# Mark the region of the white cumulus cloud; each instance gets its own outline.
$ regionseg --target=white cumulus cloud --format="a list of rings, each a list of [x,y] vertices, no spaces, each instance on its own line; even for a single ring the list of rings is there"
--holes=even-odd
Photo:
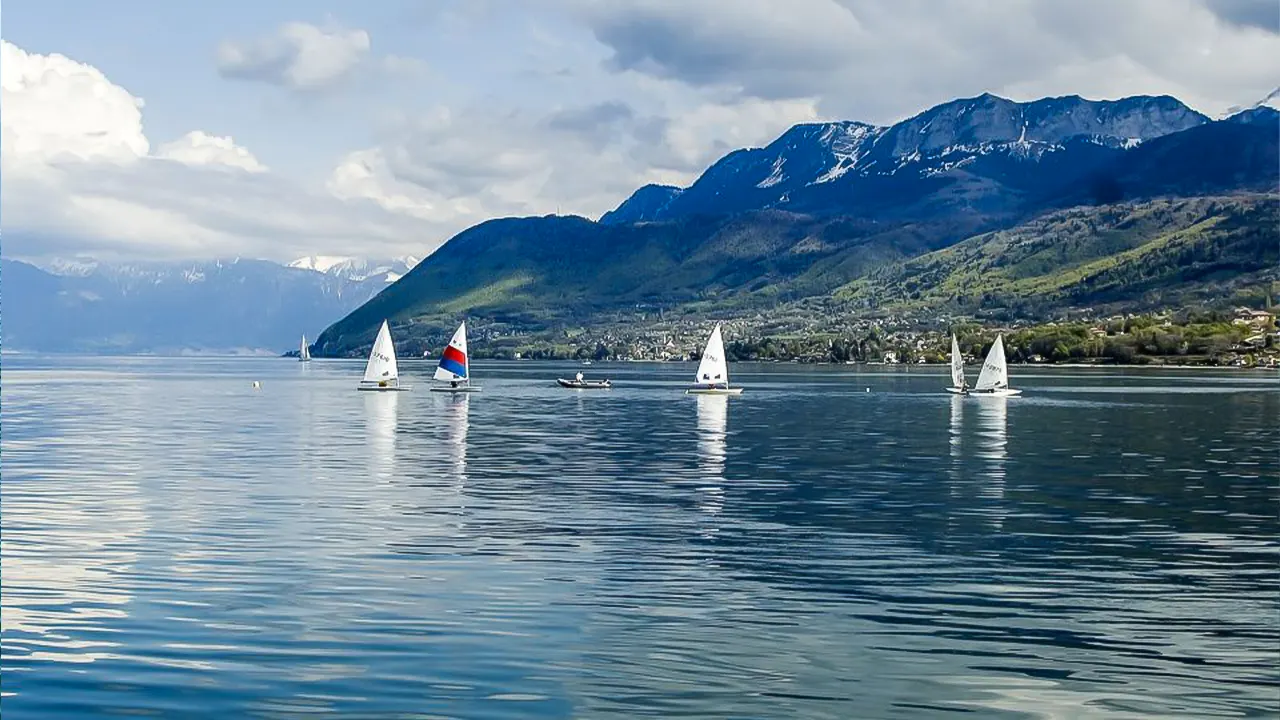
[[[4,208],[5,255],[35,260],[82,254],[127,259],[242,256],[287,259],[309,254],[390,255],[427,252],[458,228],[424,221],[365,200],[347,202],[321,188],[309,189],[270,172],[253,154],[230,139],[197,130],[154,148],[143,131],[142,102],[93,67],[58,54],[32,54],[6,41],[0,41],[3,65],[0,131],[3,135],[1,202]]]
[[[3,94],[2,132],[3,158],[6,166],[12,161],[43,163],[62,159],[130,161],[149,153],[149,143],[142,130],[142,100],[113,84],[97,69],[58,54],[42,55],[29,53],[6,41],[0,41],[0,88]]]
[[[172,160],[193,166],[220,166],[239,169],[251,172],[264,172],[268,169],[245,148],[236,145],[232,138],[215,136],[197,130],[188,133],[177,140],[162,145],[157,152],[157,157]]]

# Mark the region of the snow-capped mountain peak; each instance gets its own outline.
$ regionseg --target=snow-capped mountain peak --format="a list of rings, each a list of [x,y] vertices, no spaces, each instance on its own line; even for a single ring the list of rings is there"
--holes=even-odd
[[[357,259],[351,257],[314,255],[297,259],[288,263],[288,267],[311,270],[317,272],[326,273],[337,266],[346,265],[355,261]]]
[[[287,264],[289,267],[314,271],[352,281],[360,282],[380,275],[389,283],[394,282],[418,264],[420,258],[409,256],[386,259],[370,259],[345,256],[332,256],[315,255],[297,259]]]
[[[981,178],[974,183],[1001,184],[1030,182],[1042,163],[1074,167],[1099,162],[1154,139],[1210,122],[1208,118],[1169,96],[1135,96],[1113,100],[1088,100],[1075,95],[1020,102],[988,94],[945,102],[888,127],[852,121],[805,123],[793,126],[765,147],[735,150],[722,157],[686,188],[645,186],[600,220],[604,223],[659,221],[695,214],[729,213],[768,208],[810,213],[865,202],[859,213],[874,212],[874,193],[905,188],[922,179],[935,185],[948,179]]]
[[[40,268],[54,275],[70,277],[85,277],[91,275],[100,267],[100,263],[94,259],[74,258],[56,258],[47,262],[38,264]]]

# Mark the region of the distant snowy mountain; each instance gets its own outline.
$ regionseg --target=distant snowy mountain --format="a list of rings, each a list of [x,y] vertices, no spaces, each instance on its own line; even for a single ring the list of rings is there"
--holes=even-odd
[[[386,283],[395,282],[415,266],[421,259],[409,256],[383,260],[376,260],[338,256],[309,256],[289,262],[288,267],[310,270],[357,282],[362,282],[379,276]]]
[[[83,258],[53,260],[38,267],[12,260],[3,259],[4,301],[3,346],[8,349],[59,352],[144,353],[258,351],[276,353],[294,348],[303,332],[313,338],[330,323],[372,298],[418,263],[415,258],[370,261],[353,258],[312,257],[286,265],[262,260],[234,259],[208,261],[107,263]]]
[[[850,121],[796,125],[766,147],[735,150],[711,166],[688,188],[645,186],[600,220],[605,225],[774,208],[814,214],[855,214],[866,217],[883,217],[886,212],[915,217],[945,206],[986,213],[1018,203],[1026,194],[1048,192],[1057,179],[1078,176],[1115,160],[1121,153],[1150,140],[1201,125],[1210,119],[1169,96],[1136,96],[1113,101],[1094,101],[1075,96],[1050,98],[1024,103],[988,94],[944,103],[889,127]]]

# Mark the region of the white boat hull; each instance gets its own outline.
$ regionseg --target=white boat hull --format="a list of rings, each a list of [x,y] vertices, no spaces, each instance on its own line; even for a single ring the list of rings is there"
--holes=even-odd
[[[968,394],[967,390],[961,388],[951,387],[945,388],[948,393],[959,395],[963,395]]]
[[[388,386],[384,387],[374,386],[366,386],[362,385],[357,387],[358,391],[387,392],[408,391],[412,388],[408,386]]]
[[[557,382],[560,387],[571,389],[611,389],[612,385],[610,381],[606,380],[602,381],[584,381],[568,380],[558,377]]]
[[[967,394],[977,397],[1010,397],[1020,395],[1022,391],[1015,389],[1000,389],[989,391],[980,391],[970,390]]]
[[[705,395],[740,395],[744,390],[744,388],[691,388],[686,390],[686,394]]]
[[[480,392],[482,388],[473,386],[445,387],[436,387],[434,386],[430,388],[430,392],[460,393]]]

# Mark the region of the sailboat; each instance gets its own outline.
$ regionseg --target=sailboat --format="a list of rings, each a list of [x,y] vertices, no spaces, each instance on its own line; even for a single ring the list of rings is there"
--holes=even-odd
[[[357,388],[363,391],[388,391],[407,390],[409,387],[399,385],[397,362],[388,323],[384,320],[374,342],[363,378]]]
[[[729,395],[737,395],[743,393],[743,388],[730,388],[725,352],[721,332],[721,327],[718,323],[712,332],[703,352],[696,373],[694,386],[686,390],[686,394]]]
[[[300,362],[309,362],[311,359],[311,355],[309,351],[309,347],[305,333],[301,339],[299,359]]]
[[[467,347],[465,321],[460,324],[442,353],[433,377],[437,381],[449,382],[449,386],[432,386],[430,391],[441,392],[479,392],[481,388],[470,385],[469,358]]]
[[[950,363],[952,382],[952,386],[947,388],[947,392],[958,394],[966,394],[968,390],[968,386],[964,374],[964,360],[959,348],[958,341],[953,333],[952,340]]]
[[[1002,336],[998,335],[984,362],[981,372],[974,387],[967,392],[973,395],[979,395],[1005,397],[1017,395],[1022,391],[1009,388],[1007,365]]]

